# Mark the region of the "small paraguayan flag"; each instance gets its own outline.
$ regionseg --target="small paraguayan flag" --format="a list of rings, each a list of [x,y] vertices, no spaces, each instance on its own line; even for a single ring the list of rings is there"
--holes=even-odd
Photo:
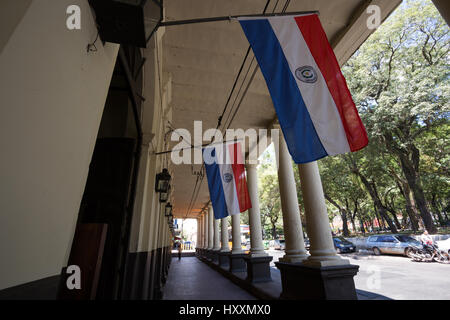
[[[296,163],[305,163],[329,156],[359,150],[368,144],[367,135],[333,51],[328,41],[317,14],[308,14],[299,16],[256,17],[242,17],[238,19],[256,57],[267,84],[290,153]]]
[[[215,219],[219,219],[245,211],[252,207],[247,186],[241,147],[240,143],[232,143],[228,144],[220,144],[202,149],[211,201],[214,211]]]

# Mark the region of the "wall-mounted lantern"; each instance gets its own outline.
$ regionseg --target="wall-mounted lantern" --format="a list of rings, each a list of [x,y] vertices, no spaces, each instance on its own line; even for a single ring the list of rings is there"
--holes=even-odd
[[[135,46],[145,48],[147,41],[153,33],[155,29],[162,19],[162,7],[160,1],[156,0],[88,0],[94,10],[96,15],[96,21],[99,27],[100,38],[105,41],[122,44],[126,44]]]
[[[169,183],[171,179],[171,177],[167,169],[165,167],[162,172],[157,174],[156,176],[155,187],[155,191],[157,192],[161,192],[168,193],[169,187]]]
[[[161,192],[159,196],[159,201],[162,203],[167,202],[167,199],[168,201],[171,186],[169,184],[168,189],[168,191],[166,192]]]
[[[165,216],[168,217],[172,216],[172,206],[170,202],[166,204],[165,209]]]

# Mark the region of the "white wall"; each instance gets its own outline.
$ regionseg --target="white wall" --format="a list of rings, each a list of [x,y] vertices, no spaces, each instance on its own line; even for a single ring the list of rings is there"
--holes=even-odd
[[[95,43],[99,51],[86,53],[86,45],[95,39],[97,32],[87,0],[34,0],[4,45],[0,58],[0,284],[0,289],[58,274],[67,261],[83,191],[103,109],[118,49],[118,45]],[[81,6],[82,29],[70,31],[66,27],[66,7],[72,4]],[[6,8],[0,3],[0,11]]]

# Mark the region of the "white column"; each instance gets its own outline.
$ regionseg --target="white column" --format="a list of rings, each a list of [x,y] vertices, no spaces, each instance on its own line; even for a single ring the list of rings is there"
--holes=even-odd
[[[214,245],[214,215],[212,206],[210,205],[208,209],[208,250],[212,250]]]
[[[240,227],[240,212],[239,214],[235,214],[231,216],[232,218],[232,249],[231,253],[234,254],[244,253],[243,252],[241,244]]]
[[[207,237],[206,220],[206,216],[203,212],[202,217],[202,225],[203,223],[202,235],[203,241],[202,248],[205,249],[207,248]]]
[[[250,256],[264,256],[268,255],[264,252],[262,237],[262,233],[259,202],[257,168],[257,164],[253,164],[247,163],[246,165],[247,175],[248,189],[252,207],[248,210],[249,214],[250,240],[251,243]]]
[[[200,231],[201,227],[200,227],[201,225],[200,218],[195,219],[197,220],[197,231],[196,244],[196,248],[200,248],[200,238],[201,236]]]
[[[298,164],[300,176],[301,186],[305,208],[305,212],[307,227],[307,231],[310,242],[310,256],[302,264],[316,266],[327,266],[349,264],[349,261],[338,256],[334,247],[322,186],[319,172],[317,162],[315,161],[304,164]]]
[[[292,159],[290,155],[283,135],[280,133],[278,151],[278,175],[281,203],[282,207],[283,225],[285,240],[285,255],[279,261],[293,263],[300,262],[308,257],[305,247],[300,213],[296,189],[294,173],[292,163]]]
[[[204,244],[205,242],[204,225],[204,217],[203,212],[200,217],[201,221],[201,248],[203,249],[205,248]]]
[[[199,248],[203,248],[203,218],[200,214],[199,218],[200,230],[199,228],[200,232],[200,236],[198,248],[199,246]]]
[[[216,219],[214,218],[214,239],[213,249],[214,251],[218,251],[221,249],[220,244],[220,234],[219,223],[219,219]]]
[[[227,219],[226,217],[221,219],[221,252],[229,252],[230,250],[229,245],[228,228],[228,224]]]
[[[203,248],[208,249],[209,241],[209,216],[208,212],[205,212],[205,247]]]

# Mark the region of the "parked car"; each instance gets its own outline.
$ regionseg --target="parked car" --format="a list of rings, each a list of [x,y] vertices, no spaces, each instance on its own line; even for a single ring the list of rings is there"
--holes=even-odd
[[[342,253],[355,252],[356,250],[356,246],[352,243],[343,237],[334,236],[333,239],[334,245],[337,252],[338,253]]]
[[[438,241],[436,241],[437,247],[438,245],[439,250],[447,252],[449,255],[450,253],[450,238],[447,238],[449,239]]]
[[[278,240],[272,240],[270,244],[271,248],[272,247],[276,250],[284,250],[285,248],[285,240],[280,240],[276,239]]]
[[[413,245],[420,247],[422,247],[421,242],[407,235],[397,235],[384,235],[370,236],[367,240],[366,244],[368,249],[373,251],[374,255],[387,254],[400,254],[408,256],[410,250],[410,246]]]

